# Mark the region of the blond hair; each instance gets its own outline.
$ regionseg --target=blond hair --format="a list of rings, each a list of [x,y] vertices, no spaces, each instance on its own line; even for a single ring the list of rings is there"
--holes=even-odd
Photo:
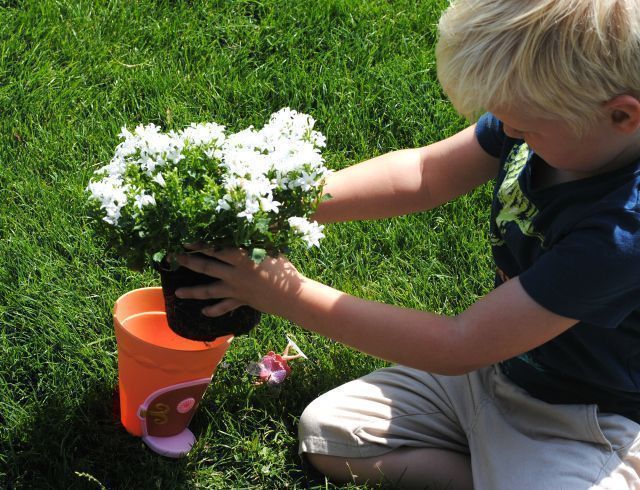
[[[440,36],[436,50],[439,81],[456,109],[473,120],[485,109],[522,110],[529,114],[567,121],[579,133],[600,115],[602,104],[617,95],[629,94],[637,97],[640,93],[640,0],[454,0],[441,18],[439,25]]]

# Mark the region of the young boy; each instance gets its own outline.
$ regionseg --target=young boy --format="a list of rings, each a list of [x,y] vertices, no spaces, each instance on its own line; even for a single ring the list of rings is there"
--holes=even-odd
[[[640,2],[633,0],[455,0],[442,17],[437,51],[439,79],[456,108],[472,118],[482,108],[490,111],[471,127],[450,138],[427,147],[390,153],[333,174],[325,188],[334,198],[321,205],[315,217],[320,222],[381,218],[430,209],[496,178],[491,220],[491,245],[497,268],[495,289],[458,316],[450,317],[358,299],[302,276],[286,258],[268,259],[257,267],[241,250],[208,251],[218,261],[182,256],[181,264],[222,280],[212,285],[181,290],[183,297],[225,299],[205,312],[215,317],[242,304],[285,317],[303,327],[400,365],[375,372],[320,396],[303,413],[300,423],[300,451],[316,468],[337,482],[389,483],[401,488],[436,488],[535,489],[640,488]]]

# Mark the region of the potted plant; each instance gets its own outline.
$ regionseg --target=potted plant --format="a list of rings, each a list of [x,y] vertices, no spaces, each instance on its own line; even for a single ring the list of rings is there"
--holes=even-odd
[[[136,269],[153,266],[160,272],[169,326],[179,335],[196,340],[207,340],[231,333],[235,335],[249,331],[259,321],[259,313],[245,306],[218,318],[205,317],[200,311],[209,301],[178,299],[174,293],[178,287],[213,282],[212,278],[179,267],[172,257],[185,251],[184,243],[203,243],[216,247],[241,247],[246,249],[257,263],[267,255],[275,256],[297,242],[318,247],[324,227],[308,219],[324,197],[323,186],[328,172],[320,151],[325,145],[325,136],[313,129],[315,122],[311,116],[285,108],[273,114],[260,130],[250,127],[232,134],[215,122],[193,124],[181,130],[164,132],[153,124],[137,126],[133,131],[123,128],[111,162],[97,169],[87,187],[91,214],[108,243]]]

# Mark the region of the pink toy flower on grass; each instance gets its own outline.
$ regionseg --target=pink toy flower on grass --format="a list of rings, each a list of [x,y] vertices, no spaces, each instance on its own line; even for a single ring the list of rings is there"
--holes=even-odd
[[[256,384],[265,384],[272,386],[281,384],[291,373],[291,368],[288,364],[288,361],[294,359],[302,357],[306,359],[307,357],[291,339],[287,337],[288,343],[282,355],[277,354],[273,351],[269,351],[259,362],[251,362],[247,368],[248,372],[258,377]],[[293,347],[298,353],[294,355],[289,355],[289,350]]]
[[[279,384],[287,378],[291,371],[286,359],[270,350],[257,364],[257,368],[258,383],[262,384],[266,382],[269,385],[274,385]]]

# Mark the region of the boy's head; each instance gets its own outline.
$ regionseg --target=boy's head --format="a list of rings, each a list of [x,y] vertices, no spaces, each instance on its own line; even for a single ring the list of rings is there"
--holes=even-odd
[[[566,121],[578,132],[582,132],[601,116],[603,104],[620,95],[630,95],[640,100],[640,0],[454,0],[439,22],[440,38],[436,49],[440,82],[457,110],[468,117],[475,118],[484,110],[498,108]]]

